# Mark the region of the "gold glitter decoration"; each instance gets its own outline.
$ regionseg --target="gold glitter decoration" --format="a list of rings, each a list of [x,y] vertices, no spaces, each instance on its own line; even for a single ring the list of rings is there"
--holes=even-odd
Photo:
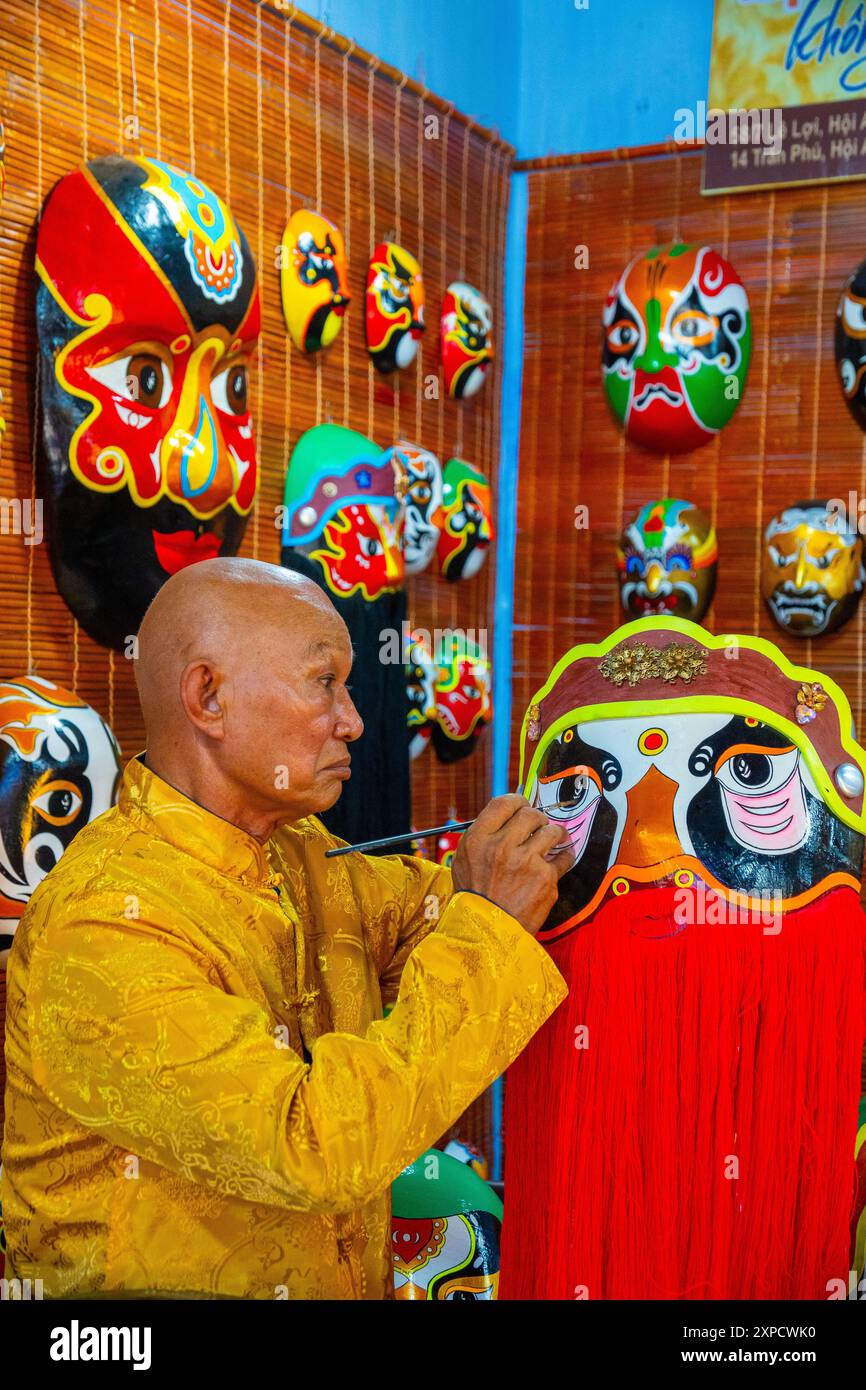
[[[641,640],[626,646],[618,647],[608,654],[600,664],[598,669],[603,676],[617,686],[628,684],[631,688],[646,679],[659,679],[672,684],[678,680],[690,683],[696,676],[706,674],[707,650],[676,642],[672,642],[662,649],[652,648]]]

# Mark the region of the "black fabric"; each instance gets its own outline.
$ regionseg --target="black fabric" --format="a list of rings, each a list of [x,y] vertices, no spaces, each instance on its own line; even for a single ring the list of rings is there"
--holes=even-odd
[[[335,806],[320,817],[329,831],[351,843],[404,833],[411,830],[410,763],[406,730],[408,706],[403,662],[382,663],[380,653],[400,646],[406,612],[406,590],[386,593],[373,602],[366,602],[359,593],[346,600],[334,594],[325,583],[320,566],[293,548],[283,547],[282,565],[313,579],[324,590],[348,626],[355,657],[349,680],[350,693],[365,726],[363,736],[350,745],[353,772]],[[389,642],[380,634],[393,632],[398,635]]]

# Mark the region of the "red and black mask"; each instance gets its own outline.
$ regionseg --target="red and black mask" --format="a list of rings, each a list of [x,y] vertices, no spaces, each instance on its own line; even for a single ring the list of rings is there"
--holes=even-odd
[[[97,642],[120,649],[137,628],[147,606],[168,576],[194,561],[237,552],[256,492],[257,460],[247,393],[248,364],[260,331],[260,306],[255,267],[246,239],[223,201],[198,179],[154,159],[109,157],[93,160],[60,180],[46,202],[37,239],[37,326],[40,349],[41,465],[52,564],[59,591],[82,626]]]

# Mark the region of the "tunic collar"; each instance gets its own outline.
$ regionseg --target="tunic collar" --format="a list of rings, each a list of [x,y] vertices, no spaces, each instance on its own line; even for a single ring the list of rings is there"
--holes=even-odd
[[[268,858],[267,847],[247,832],[204,808],[160,778],[141,761],[143,753],[130,758],[124,772],[118,798],[118,808],[121,814],[147,822],[151,831],[201,862],[247,886],[273,886],[283,876],[272,873]]]

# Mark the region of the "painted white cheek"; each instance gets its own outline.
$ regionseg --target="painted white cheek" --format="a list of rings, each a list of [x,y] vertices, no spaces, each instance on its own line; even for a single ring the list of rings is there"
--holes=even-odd
[[[475,367],[467,378],[463,393],[463,398],[468,398],[474,396],[479,390],[484,380],[484,372],[480,367]]]
[[[396,360],[398,368],[404,368],[412,363],[415,357],[419,346],[418,340],[412,337],[411,333],[406,332],[401,339],[397,347],[396,356]]]

